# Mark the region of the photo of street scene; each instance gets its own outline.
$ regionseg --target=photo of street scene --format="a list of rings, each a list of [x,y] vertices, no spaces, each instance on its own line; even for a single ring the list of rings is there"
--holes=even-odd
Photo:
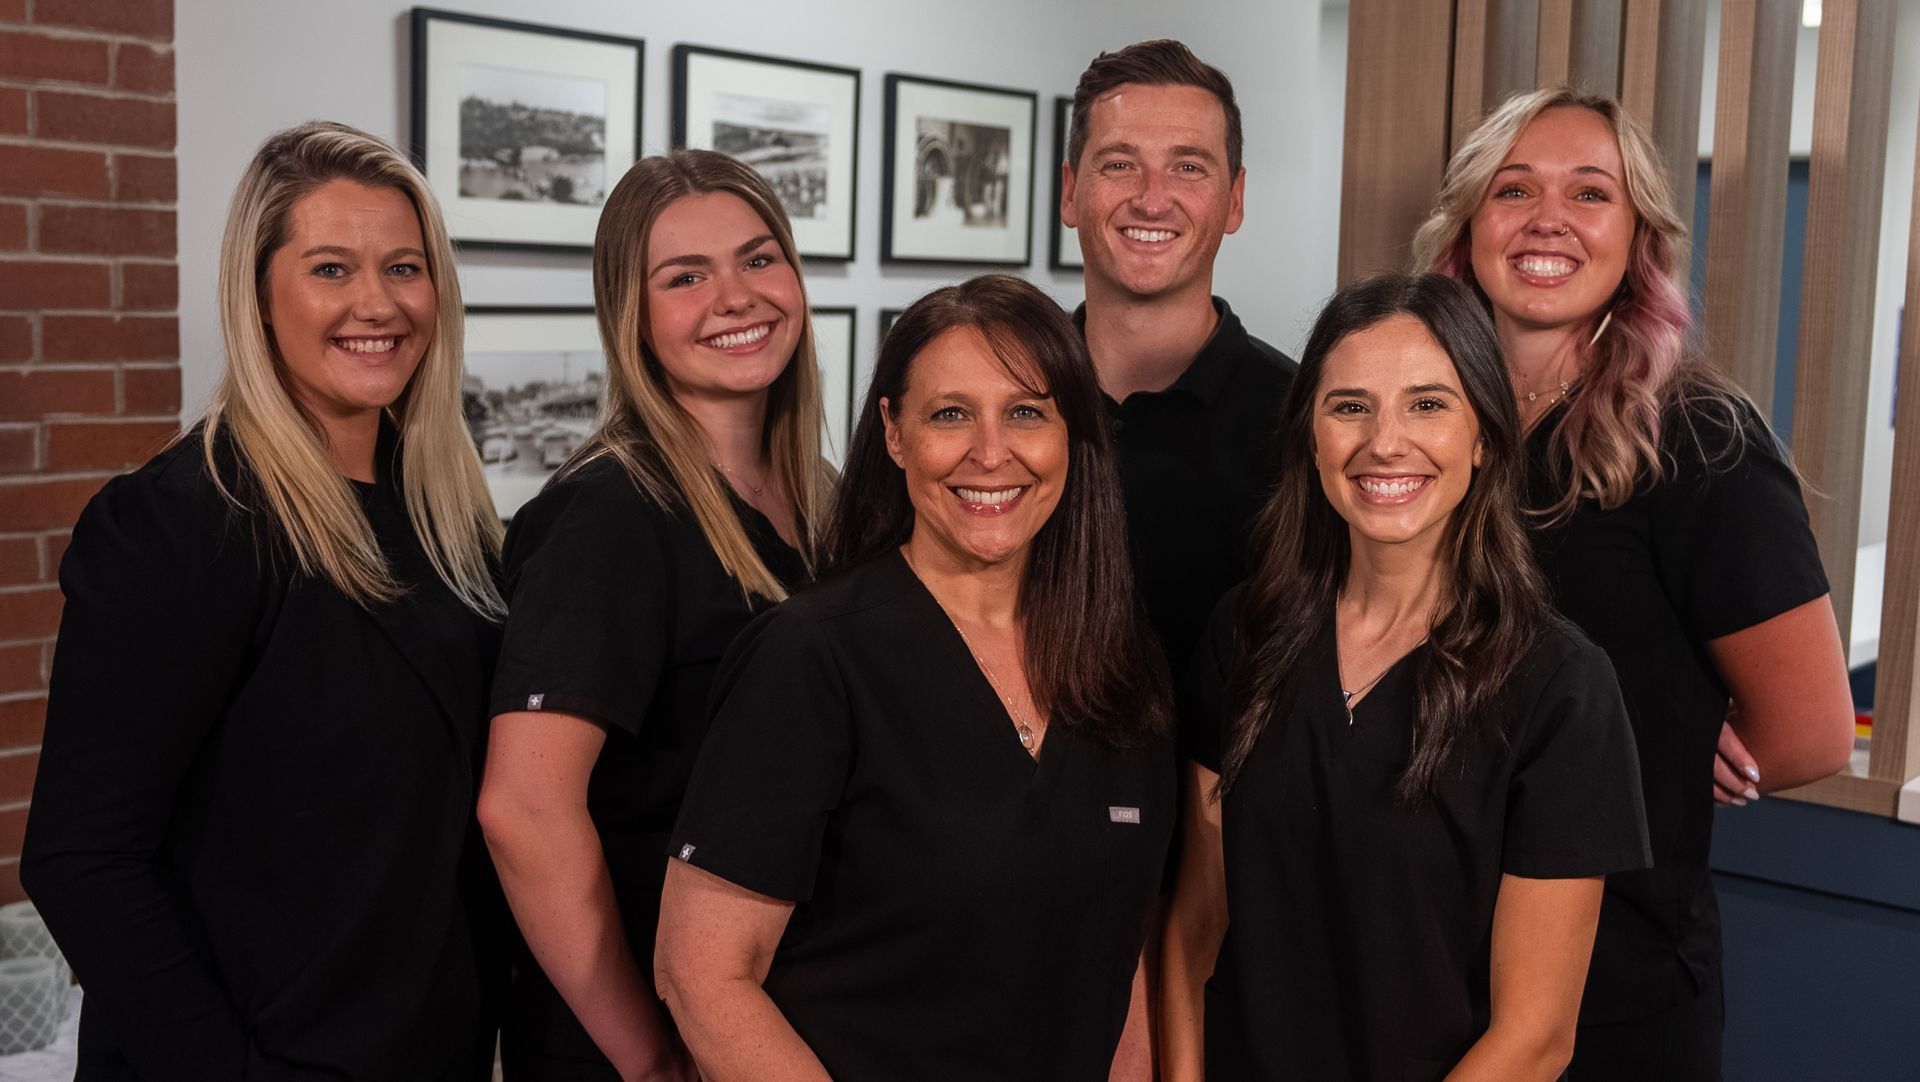
[[[814,220],[828,217],[828,157],[832,110],[828,104],[773,99],[732,93],[713,94],[712,147],[748,163],[768,180],[792,220]]]
[[[1011,130],[1003,127],[924,117],[917,118],[916,143],[914,217],[935,225],[1005,228],[1008,218]]]
[[[462,197],[597,206],[606,199],[606,84],[598,79],[578,78],[465,63],[460,65],[459,152],[459,193]]]
[[[597,414],[604,378],[604,358],[598,350],[567,352],[467,352],[462,406],[500,519],[507,520],[543,486],[549,476],[575,451],[591,432]]]

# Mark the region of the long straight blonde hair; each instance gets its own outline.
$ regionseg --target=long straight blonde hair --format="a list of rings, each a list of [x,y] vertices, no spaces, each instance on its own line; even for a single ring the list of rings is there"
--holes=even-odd
[[[1691,424],[1688,414],[1670,416],[1668,408],[1682,401],[1715,412],[1737,441],[1743,431],[1745,394],[1698,357],[1693,341],[1693,320],[1680,270],[1689,248],[1686,227],[1673,206],[1672,188],[1656,144],[1635,118],[1612,99],[1581,94],[1561,85],[1513,95],[1492,112],[1459,147],[1449,164],[1434,208],[1413,241],[1414,270],[1439,272],[1471,284],[1483,303],[1491,304],[1472,274],[1470,223],[1512,146],[1535,117],[1552,108],[1581,108],[1601,116],[1613,131],[1624,167],[1623,187],[1636,220],[1624,277],[1609,305],[1606,329],[1582,349],[1579,381],[1556,430],[1550,458],[1567,483],[1552,506],[1536,510],[1555,520],[1571,513],[1581,498],[1594,498],[1602,508],[1615,508],[1630,498],[1643,479],[1663,476],[1662,425],[1669,419]]]
[[[716,470],[700,425],[672,394],[651,344],[646,292],[648,245],[653,224],[668,205],[687,195],[723,192],[740,197],[761,219],[798,275],[800,264],[785,211],[766,181],[749,166],[719,152],[684,148],[638,161],[615,186],[602,211],[593,252],[593,282],[597,320],[608,363],[604,403],[596,430],[555,476],[563,476],[600,457],[614,458],[647,494],[665,507],[683,506],[691,513],[727,573],[737,581],[745,594],[780,601],[787,591],[758,556],[727,494],[727,483]],[[792,503],[803,560],[812,571],[829,505],[834,474],[819,452],[823,413],[812,324],[802,283],[800,335],[791,360],[771,385],[763,437],[773,474]]]
[[[418,216],[437,307],[432,339],[417,369],[387,413],[399,433],[402,496],[412,526],[435,572],[467,607],[494,618],[506,611],[491,572],[500,548],[501,530],[461,408],[463,311],[448,233],[425,179],[401,153],[372,135],[338,123],[315,121],[276,133],[263,141],[233,195],[222,244],[219,277],[220,315],[227,366],[204,417],[203,445],[212,475],[231,501],[259,498],[302,573],[325,578],[362,606],[391,602],[404,594],[349,483],[332,464],[322,431],[293,398],[265,321],[260,297],[271,258],[287,242],[290,214],[302,198],[329,181],[341,179],[405,194]],[[223,480],[216,452],[223,433],[232,441],[250,481],[238,493]]]

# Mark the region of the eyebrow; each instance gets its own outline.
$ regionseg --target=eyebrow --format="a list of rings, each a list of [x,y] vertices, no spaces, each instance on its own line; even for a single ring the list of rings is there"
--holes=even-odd
[[[323,254],[328,254],[351,258],[358,254],[351,249],[335,245],[323,245],[313,247],[303,252],[299,258],[303,259]],[[403,256],[413,256],[425,260],[425,253],[417,249],[409,247],[395,250],[389,254],[388,258]]]
[[[706,255],[689,254],[670,257],[662,260],[653,267],[650,275],[670,267],[703,267],[710,266],[712,262]],[[736,247],[733,253],[736,257],[745,256],[774,238],[771,233],[764,233]]]
[[[1600,167],[1592,165],[1577,166],[1573,171],[1577,175],[1599,175],[1618,183],[1617,178],[1610,172]],[[1511,171],[1531,174],[1535,171],[1532,166],[1526,163],[1513,163],[1502,166],[1496,170],[1495,175]]]
[[[1439,392],[1453,395],[1457,397],[1462,393],[1450,385],[1442,383],[1428,383],[1406,387],[1403,394],[1426,394]],[[1323,402],[1334,398],[1345,397],[1361,398],[1371,400],[1375,397],[1373,393],[1363,388],[1351,387],[1330,389],[1322,397]]]
[[[1216,162],[1220,159],[1214,152],[1204,146],[1189,144],[1180,144],[1170,148],[1171,155],[1177,157],[1196,157]],[[1109,153],[1139,156],[1141,150],[1137,145],[1126,142],[1111,142],[1093,149],[1091,153],[1096,156]]]

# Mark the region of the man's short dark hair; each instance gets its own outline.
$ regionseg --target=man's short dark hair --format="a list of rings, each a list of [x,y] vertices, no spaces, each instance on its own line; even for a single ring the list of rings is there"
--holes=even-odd
[[[1097,56],[1080,77],[1073,100],[1067,163],[1077,169],[1087,141],[1086,119],[1094,100],[1125,84],[1156,86],[1192,86],[1211,92],[1221,103],[1225,119],[1227,162],[1230,180],[1241,170],[1243,145],[1241,119],[1230,81],[1220,70],[1200,60],[1182,43],[1168,38],[1140,42]]]

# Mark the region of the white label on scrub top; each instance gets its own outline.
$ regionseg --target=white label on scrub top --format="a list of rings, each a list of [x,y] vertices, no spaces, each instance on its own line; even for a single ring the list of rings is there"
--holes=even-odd
[[[1109,806],[1110,821],[1117,823],[1141,824],[1141,814],[1138,807],[1129,807]]]

